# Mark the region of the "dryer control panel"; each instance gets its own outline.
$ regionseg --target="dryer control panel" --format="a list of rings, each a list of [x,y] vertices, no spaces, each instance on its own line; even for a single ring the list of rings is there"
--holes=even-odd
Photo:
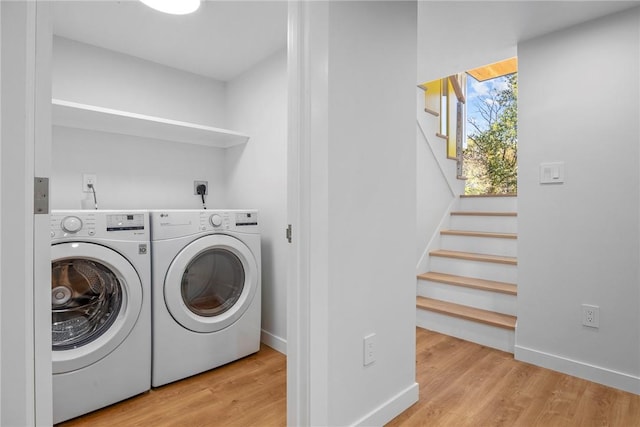
[[[255,234],[259,234],[258,215],[258,210],[206,210],[173,210],[151,211],[152,240],[160,240],[206,233],[242,232]]]
[[[257,211],[242,211],[238,210],[224,211],[220,211],[200,211],[200,231],[215,230],[229,230],[236,231],[257,232],[258,220],[258,215]]]

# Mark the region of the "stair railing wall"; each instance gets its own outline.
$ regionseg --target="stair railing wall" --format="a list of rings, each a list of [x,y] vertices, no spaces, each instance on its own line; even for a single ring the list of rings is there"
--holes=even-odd
[[[429,208],[430,212],[417,212],[418,216],[429,214],[432,219],[429,223],[426,230],[422,227],[418,232],[417,240],[418,244],[416,272],[427,271],[429,259],[428,255],[430,251],[438,248],[440,241],[440,230],[447,227],[450,219],[450,212],[456,209],[459,200],[458,196],[464,192],[464,181],[458,180],[456,164],[447,158],[446,151],[442,145],[443,141],[435,136],[429,137],[429,135],[435,135],[439,125],[438,118],[425,112],[421,105],[423,101],[423,94],[420,90],[418,94],[417,123],[417,148],[424,147],[425,143],[428,150],[424,150],[430,158],[428,162],[422,162],[417,165],[417,169],[433,168],[433,164],[437,165],[437,171],[427,170],[431,177],[427,185],[444,187],[431,192],[437,194],[437,200],[430,200],[424,210]],[[423,240],[422,236],[428,236],[427,240]],[[416,197],[422,197],[419,193]],[[418,203],[419,209],[422,204]],[[418,176],[423,176],[419,172]]]

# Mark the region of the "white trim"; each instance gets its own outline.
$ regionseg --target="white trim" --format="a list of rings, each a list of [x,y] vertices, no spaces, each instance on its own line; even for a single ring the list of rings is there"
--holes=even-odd
[[[1,373],[2,371],[2,341],[1,334],[2,328],[1,315],[0,317],[0,393],[1,391],[2,377]],[[0,113],[0,166],[2,163],[2,134],[3,118]],[[3,204],[1,195],[0,197],[0,236],[2,232],[2,222],[3,212],[2,208]],[[0,239],[0,273],[2,270],[3,261],[2,254],[2,239]],[[0,274],[0,308],[2,308],[2,279]],[[2,82],[2,56],[0,53],[0,87]],[[2,27],[2,6],[0,3],[0,30]],[[2,400],[0,397],[0,424],[2,420]],[[0,170],[0,189],[2,184],[2,175]],[[1,30],[0,33],[0,48],[2,45],[2,41]],[[2,95],[0,90],[0,105],[1,107]]]
[[[4,373],[0,387],[3,410],[0,424],[36,425],[36,366],[41,366],[41,359],[50,357],[46,352],[36,354],[36,321],[43,318],[36,311],[38,303],[34,290],[37,283],[33,274],[42,264],[35,262],[34,240],[39,237],[34,231],[33,198],[35,137],[36,73],[36,9],[36,2],[2,2],[2,28],[4,36],[2,46],[2,124],[1,147],[3,158],[2,176],[5,183],[8,179],[16,184],[5,188],[0,196],[3,210],[0,214],[3,228],[2,275],[0,281],[3,297],[1,310],[4,320],[0,338],[2,349],[2,369]],[[6,319],[15,319],[9,326]]]
[[[27,218],[25,225],[25,265],[24,284],[31,284],[30,288],[26,286],[25,297],[25,315],[29,320],[26,325],[26,357],[30,359],[32,365],[27,367],[26,376],[27,385],[26,390],[28,404],[33,406],[26,408],[32,412],[27,415],[27,423],[35,425],[36,413],[36,392],[35,388],[36,378],[35,368],[36,364],[35,342],[36,320],[36,309],[35,292],[37,283],[35,281],[36,255],[39,249],[35,247],[34,185],[35,169],[35,140],[36,124],[35,120],[36,96],[35,88],[36,78],[36,2],[30,2],[27,7],[25,67],[26,67],[25,106],[25,154],[24,158],[25,164],[25,190],[26,198],[24,207]]]
[[[287,341],[282,338],[262,329],[261,332],[261,342],[266,345],[275,350],[285,355],[287,354]]]
[[[640,395],[640,377],[583,362],[517,345],[515,347],[515,359],[549,369],[577,377],[632,393]]]
[[[49,214],[34,215],[33,228],[34,286],[34,362],[35,382],[34,386],[35,398],[35,425],[50,425],[52,421],[52,352],[50,287],[51,277],[49,222]],[[35,122],[34,161],[34,175],[38,177],[49,177],[51,172],[51,105],[52,45],[53,29],[50,2],[37,0],[36,4],[35,51],[35,73],[34,77],[35,93]]]
[[[419,383],[413,383],[413,384],[384,403],[353,424],[355,426],[381,426],[392,420],[408,408],[419,400]]]
[[[288,262],[287,295],[287,420],[287,425],[305,426],[310,424],[310,377],[309,296],[309,262],[310,258],[308,233],[309,214],[308,197],[310,184],[308,178],[309,174],[308,157],[309,107],[305,103],[305,97],[308,84],[308,69],[305,65],[308,53],[305,15],[307,15],[308,3],[288,0],[288,45],[287,58],[288,80],[288,141],[287,188],[288,222],[292,227],[292,240],[289,246]]]

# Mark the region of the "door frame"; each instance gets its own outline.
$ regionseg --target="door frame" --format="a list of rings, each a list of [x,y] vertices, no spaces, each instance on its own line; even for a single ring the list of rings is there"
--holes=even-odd
[[[287,425],[306,426],[310,425],[310,366],[309,265],[310,259],[309,234],[309,207],[308,198],[310,186],[309,177],[309,98],[304,96],[309,90],[308,57],[308,41],[305,18],[308,17],[308,3],[294,0],[288,0],[288,33],[287,56],[288,88],[287,183],[287,213],[289,228],[289,243],[287,285]]]
[[[50,250],[48,207],[37,214],[34,213],[35,177],[49,177],[51,158],[51,52],[52,30],[49,5],[41,0],[32,2],[2,2],[0,15],[6,25],[2,25],[1,75],[3,90],[1,94],[3,105],[12,107],[3,109],[0,124],[2,131],[2,159],[4,166],[0,180],[6,190],[0,194],[0,225],[4,239],[0,243],[0,265],[2,272],[2,316],[5,321],[1,324],[0,363],[7,364],[2,370],[11,374],[2,377],[3,398],[0,402],[0,423],[30,425],[50,425],[52,421],[50,302]],[[7,318],[12,320],[10,325],[6,323]],[[6,299],[7,294],[14,300]]]

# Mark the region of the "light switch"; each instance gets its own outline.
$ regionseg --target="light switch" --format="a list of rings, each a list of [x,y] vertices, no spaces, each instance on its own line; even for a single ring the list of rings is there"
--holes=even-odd
[[[555,162],[551,163],[540,163],[540,184],[549,184],[564,183],[564,162]]]

